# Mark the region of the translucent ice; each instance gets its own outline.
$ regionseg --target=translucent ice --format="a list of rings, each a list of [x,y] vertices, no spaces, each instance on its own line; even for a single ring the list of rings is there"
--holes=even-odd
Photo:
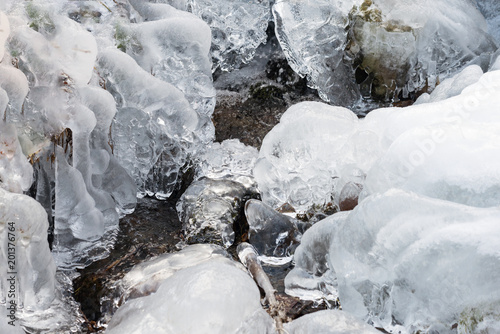
[[[228,259],[221,258],[210,260],[188,268],[180,270],[163,281],[156,292],[148,296],[130,300],[117,311],[110,322],[107,330],[109,334],[126,332],[131,334],[152,333],[274,333],[274,324],[271,317],[263,310],[260,304],[260,292],[250,276]]]
[[[500,300],[500,294],[497,288],[500,283],[499,229],[498,220],[500,213],[498,208],[475,208],[420,196],[415,194],[393,189],[385,193],[368,197],[348,216],[336,224],[329,254],[329,264],[334,268],[337,275],[339,293],[343,309],[387,329],[393,324],[403,324],[410,333],[425,328],[441,326],[449,328],[458,321],[457,315],[471,307],[483,308]]]
[[[4,316],[0,330],[5,329],[4,324],[13,319],[5,315],[15,315],[14,322],[15,327],[9,325],[3,333],[17,333],[21,326],[30,329],[30,332],[45,333],[51,333],[55,321],[62,330],[68,329],[75,324],[76,318],[72,312],[71,305],[62,297],[60,283],[56,276],[56,267],[47,241],[48,217],[43,207],[33,199],[25,195],[12,193],[0,188],[0,237],[2,241],[0,256],[0,281],[0,314]],[[13,313],[13,302],[16,306]]]
[[[214,179],[230,179],[241,183],[250,188],[255,183],[252,171],[258,156],[258,150],[252,146],[248,146],[242,143],[237,139],[228,139],[220,143],[214,142],[208,145],[206,149],[197,156],[197,162],[195,165],[195,179],[206,177]]]
[[[476,0],[477,6],[486,19],[488,24],[489,31],[493,37],[495,37],[497,44],[500,44],[500,2],[493,0]]]
[[[314,334],[318,333],[341,334],[375,334],[380,332],[348,313],[343,311],[335,310],[324,310],[302,316],[284,325],[288,334]]]
[[[131,57],[117,50],[107,50],[99,55],[98,62],[100,75],[106,82],[106,87],[113,95],[119,108],[112,126],[112,134],[115,156],[118,160],[136,181],[140,194],[149,193],[164,198],[170,195],[176,183],[181,167],[187,163],[188,155],[193,153],[198,147],[199,142],[195,131],[199,129],[199,116],[191,107],[180,91],[171,85],[150,75],[141,68],[137,64]]]
[[[385,101],[399,97],[408,97],[409,92],[416,92],[427,86],[434,87],[437,76],[444,76],[482,55],[494,52],[496,48],[494,40],[487,32],[486,22],[473,3],[465,0],[445,1],[426,1],[422,2],[404,1],[395,2],[391,0],[336,2],[325,1],[305,2],[282,0],[274,3],[273,12],[276,24],[276,33],[291,66],[299,75],[307,76],[311,87],[317,88],[322,98],[338,105],[355,105],[361,96]]]
[[[285,290],[287,294],[298,297],[305,300],[309,300],[335,302],[338,296],[336,277],[335,272],[328,260],[328,253],[333,241],[335,225],[348,215],[345,213],[338,213],[331,218],[322,220],[313,225],[303,236],[301,240],[301,244],[297,247],[293,257],[295,266],[288,274],[285,279]]]
[[[339,183],[341,175],[344,183],[348,180],[363,180],[364,174],[378,156],[379,152],[377,147],[378,137],[371,131],[359,131],[358,120],[355,114],[349,110],[341,107],[334,107],[315,102],[303,102],[290,107],[279,122],[264,138],[257,163],[254,169],[254,173],[264,202],[274,207],[287,203],[291,204],[297,211],[304,211],[314,204],[321,205],[332,201],[332,195],[335,191],[340,192],[343,185]],[[366,148],[367,143],[374,145],[371,149]]]
[[[198,16],[208,23],[212,31],[212,56],[215,62],[213,68],[214,70],[218,67],[225,71],[230,71],[251,60],[260,44],[265,43],[267,38],[266,31],[270,17],[270,4],[269,0],[239,0],[235,1],[227,0],[218,1],[206,0],[187,0],[187,7],[192,13]]]
[[[183,228],[186,233],[186,240],[190,243],[203,242],[216,243],[228,247],[233,243],[235,234],[234,235],[233,224],[239,217],[242,212],[242,206],[245,200],[255,195],[254,190],[246,188],[243,184],[230,180],[222,179],[218,179],[201,178],[191,184],[179,200],[176,206],[179,218],[183,224]]]
[[[404,189],[428,196],[473,206],[484,207],[498,206],[500,202],[500,151],[499,123],[471,123],[467,122],[460,125],[443,124],[425,127],[420,127],[407,131],[396,139],[385,154],[371,169],[367,176],[365,183],[365,190],[370,193],[383,192],[391,188],[397,188]]]
[[[420,96],[415,103],[416,104],[427,102],[431,102],[440,101],[453,96],[459,95],[462,91],[462,90],[478,81],[483,73],[482,69],[477,65],[472,65],[467,67],[460,72],[452,77],[446,79],[442,82],[433,90],[431,94],[425,93]]]
[[[296,247],[300,243],[300,239],[305,229],[304,223],[298,221],[288,216],[279,213],[260,201],[251,199],[245,203],[245,214],[249,227],[248,235],[249,241],[256,249],[263,262],[274,263],[281,263],[291,261],[291,257]]]
[[[17,131],[13,125],[0,121],[0,187],[12,192],[21,193],[29,189],[33,181],[33,169],[23,152],[17,136]]]

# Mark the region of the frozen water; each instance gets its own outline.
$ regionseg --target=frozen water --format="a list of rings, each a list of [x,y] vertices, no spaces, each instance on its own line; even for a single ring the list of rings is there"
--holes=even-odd
[[[305,211],[314,204],[321,205],[332,201],[333,193],[340,192],[344,184],[349,181],[357,181],[362,183],[364,174],[378,156],[377,145],[378,137],[370,131],[360,131],[356,115],[349,110],[341,107],[335,107],[316,102],[304,102],[295,105],[288,109],[278,124],[264,138],[257,163],[254,169],[254,174],[261,192],[264,203],[276,207],[288,202],[298,211]],[[366,148],[367,143],[372,144],[370,148]]]
[[[434,102],[443,100],[460,94],[462,90],[471,85],[475,83],[479,80],[483,73],[482,69],[477,65],[470,65],[457,74],[452,77],[446,79],[442,82],[433,90],[431,94],[425,93],[420,96],[415,103],[416,104],[427,102]]]
[[[141,195],[148,193],[163,198],[170,196],[176,183],[180,170],[188,161],[188,156],[198,149],[199,140],[195,132],[200,127],[198,114],[192,109],[182,93],[173,86],[152,76],[141,68],[137,64],[131,57],[117,50],[108,50],[99,54],[98,63],[98,68],[100,75],[106,82],[106,89],[112,93],[119,108],[112,126],[112,134],[115,156],[128,172],[135,179]]]
[[[126,274],[120,282],[121,297],[120,300],[125,301],[128,299],[132,299],[149,295],[156,292],[161,283],[166,279],[174,275],[177,271],[197,265],[204,262],[222,258],[229,258],[228,253],[220,246],[208,244],[194,244],[186,247],[179,252],[164,254],[155,258],[139,264]]]
[[[1,272],[2,282],[1,300],[11,299],[7,294],[6,286],[7,282],[7,272],[17,272],[18,285],[17,294],[15,301],[19,306],[23,306],[29,309],[46,309],[52,302],[55,297],[55,274],[56,268],[47,241],[48,220],[45,210],[33,199],[25,195],[12,193],[0,188],[0,200],[2,240],[2,262],[2,268]],[[7,243],[8,241],[16,245],[13,260],[8,262]],[[12,237],[16,241],[10,241],[7,236]]]
[[[194,110],[203,118],[206,128],[202,130],[209,139],[213,139],[214,133],[213,123],[208,119],[212,114],[215,104],[215,90],[213,86],[212,79],[210,52],[211,38],[210,29],[207,24],[193,14],[177,10],[166,4],[155,4],[142,1],[131,1],[132,6],[144,17],[145,22],[134,24],[117,24],[116,33],[118,47],[135,59],[141,67],[155,77],[171,84],[182,91]]]
[[[274,324],[271,317],[263,310],[260,304],[260,292],[250,276],[231,260],[220,257],[177,271],[171,276],[163,281],[156,292],[148,296],[130,300],[118,309],[108,326],[107,333],[175,333],[275,333]]]
[[[393,189],[385,193],[368,197],[348,216],[337,223],[329,253],[329,263],[336,271],[341,302],[343,309],[387,329],[393,324],[403,324],[410,333],[432,325],[449,327],[458,321],[457,315],[471,307],[483,308],[499,301],[500,297],[497,287],[500,283],[499,230],[498,219],[500,212],[498,208],[475,208],[421,196],[415,194]]]
[[[48,217],[43,207],[32,198],[22,194],[11,193],[0,187],[0,237],[2,241],[0,256],[0,302],[0,313],[3,317],[0,329],[3,333],[23,333],[21,326],[37,333],[53,333],[54,323],[55,321],[62,330],[67,329],[76,324],[76,318],[73,305],[61,294],[61,279],[56,274],[56,267],[47,241]],[[15,326],[7,325],[7,321],[12,321]],[[14,319],[6,316],[15,315]],[[68,289],[67,284],[63,289]]]
[[[250,199],[245,204],[245,214],[249,227],[248,236],[250,244],[255,247],[263,262],[278,264],[291,261],[293,252],[300,242],[300,239],[306,227],[304,223],[298,221],[290,217],[279,213],[267,205],[258,200]]]
[[[335,2],[324,1],[304,2],[281,0],[274,3],[273,10],[276,27],[276,34],[291,66],[299,74],[307,77],[311,86],[317,89],[322,98],[337,105],[354,106],[362,97],[385,101],[401,96],[406,98],[410,92],[417,92],[427,86],[432,89],[438,76],[443,77],[481,56],[494,52],[497,48],[493,39],[486,31],[487,27],[484,18],[472,2],[463,0],[447,1],[443,0],[422,2],[404,1],[395,2],[391,0]]]
[[[301,2],[302,1],[282,0],[276,2],[272,7],[277,37],[292,69],[301,76],[306,76],[311,87],[317,89],[320,97],[337,105],[350,105],[357,101],[360,95],[359,89],[352,74],[351,64],[344,59],[344,51],[347,38],[347,15],[352,7],[362,1],[340,2],[333,2],[325,0]],[[333,71],[336,77],[331,76]]]
[[[442,124],[433,126],[415,128],[407,131],[396,139],[385,154],[372,168],[368,174],[365,183],[365,188],[369,193],[384,192],[391,188],[400,188],[431,197],[479,207],[499,206],[500,201],[500,150],[499,123],[464,123],[459,126]]]
[[[478,9],[479,9],[486,19],[487,21],[490,34],[496,39],[497,44],[500,44],[500,3],[495,0],[476,0]]]
[[[29,189],[33,181],[33,169],[23,152],[17,136],[17,131],[13,125],[0,121],[0,187],[12,192],[21,193]]]
[[[339,213],[330,218],[319,221],[306,231],[302,237],[301,243],[297,248],[294,254],[293,258],[295,266],[288,274],[285,279],[285,292],[290,295],[298,297],[305,300],[335,302],[338,296],[335,272],[328,261],[328,254],[334,235],[333,235],[336,223],[337,224],[348,215],[345,213]]]
[[[408,190],[419,192],[422,187],[427,187],[426,194],[463,203],[482,206],[494,205],[498,180],[496,152],[496,134],[500,118],[497,106],[500,98],[500,71],[490,71],[479,76],[480,68],[472,65],[456,76],[458,90],[443,88],[444,100],[423,103],[405,108],[383,108],[374,110],[359,121],[351,111],[318,103],[300,103],[293,106],[283,115],[281,121],[264,138],[254,172],[264,202],[274,208],[289,202],[299,213],[315,205],[331,202],[338,206],[345,200],[340,194],[347,195],[347,184],[356,185],[352,197],[362,188],[361,198],[371,193],[401,186],[409,180],[414,184]],[[462,150],[468,151],[472,160],[463,161]],[[477,168],[485,175],[479,176]],[[459,95],[448,97],[458,91]],[[433,165],[439,161],[440,167]],[[457,144],[451,139],[456,138]]]
[[[212,33],[212,56],[214,60],[213,71],[219,67],[224,71],[230,71],[238,67],[243,63],[247,63],[253,58],[258,46],[266,42],[267,37],[266,30],[271,17],[270,12],[270,0],[220,0],[216,1],[210,0],[187,0],[187,9],[204,20],[210,26]]]
[[[191,243],[203,242],[215,243],[229,247],[234,241],[234,236],[233,223],[238,219],[242,212],[242,203],[249,198],[255,196],[254,190],[247,188],[240,183],[230,180],[222,179],[218,179],[201,178],[191,184],[178,201],[176,206],[180,221],[183,223],[183,228],[186,233],[186,242]]]
[[[380,332],[348,313],[343,311],[335,310],[324,310],[305,315],[284,325],[285,330],[290,334],[314,334],[318,333],[341,334],[375,334]]]
[[[248,188],[255,186],[255,182],[252,171],[258,156],[258,150],[254,147],[243,144],[237,139],[228,139],[220,143],[214,142],[208,145],[204,151],[198,155],[197,160],[198,161],[195,165],[195,179],[199,179],[202,177],[206,177],[214,179],[230,179],[241,183]]]

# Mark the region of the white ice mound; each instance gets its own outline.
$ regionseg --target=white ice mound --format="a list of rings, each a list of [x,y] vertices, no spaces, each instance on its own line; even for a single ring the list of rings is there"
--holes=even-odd
[[[498,181],[497,136],[500,124],[500,71],[495,70],[482,74],[478,79],[481,69],[471,65],[454,78],[460,88],[459,96],[450,87],[443,89],[444,99],[437,98],[435,102],[423,103],[404,108],[384,108],[373,110],[363,119],[358,120],[352,112],[343,108],[308,102],[296,104],[287,110],[278,124],[264,138],[254,172],[263,201],[275,208],[287,202],[300,211],[332,201],[340,207],[343,199],[356,194],[365,183],[361,198],[373,192],[384,191],[392,187],[400,187],[431,196],[478,206],[496,205]]]
[[[370,170],[366,178],[364,190],[365,194],[383,192],[391,188],[398,188],[403,189],[427,196],[478,207],[492,207],[500,205],[500,123],[472,123],[465,122],[459,126],[452,124],[443,124],[425,127],[420,127],[406,131],[395,140],[384,155]]]
[[[288,334],[315,334],[319,333],[338,334],[376,334],[380,332],[348,313],[340,310],[324,310],[305,315],[298,318],[289,323],[285,324],[284,327]]]
[[[2,284],[0,284],[0,313],[4,318],[0,327],[3,333],[18,333],[21,327],[29,329],[29,332],[44,333],[53,333],[54,321],[62,331],[69,331],[69,328],[75,325],[76,318],[70,301],[63,297],[61,293],[61,285],[56,277],[56,268],[47,239],[47,231],[49,227],[47,214],[42,206],[32,198],[25,195],[12,193],[0,188],[0,237],[2,241],[0,256],[0,277]]]
[[[254,174],[261,192],[263,201],[275,208],[284,203],[289,203],[298,211],[306,210],[313,204],[323,204],[332,201],[332,194],[335,189],[342,188],[337,185],[339,176],[343,175],[346,179],[363,180],[364,173],[379,153],[373,148],[367,151],[366,142],[375,144],[379,141],[371,131],[358,131],[358,120],[355,114],[349,110],[341,107],[335,107],[316,102],[303,102],[290,107],[282,117],[279,124],[274,127],[264,138],[257,163],[254,169]]]
[[[241,66],[242,63],[248,63],[254,56],[258,46],[265,43],[267,38],[266,29],[271,18],[270,11],[270,0],[187,0],[187,9],[204,20],[210,27],[212,31],[212,56],[214,60],[213,71],[219,67],[224,71],[230,71]]]
[[[273,13],[276,24],[276,34],[292,68],[302,76],[307,76],[310,86],[318,89],[321,98],[337,105],[354,106],[362,97],[386,100],[408,97],[408,93],[419,91],[427,85],[433,88],[438,76],[443,77],[483,55],[488,55],[496,50],[495,42],[487,32],[486,21],[473,3],[466,0],[440,1],[421,1],[361,0],[344,2],[279,0],[273,5]]]
[[[186,247],[179,252],[164,254],[153,259],[136,265],[133,269],[124,276],[120,283],[120,288],[122,292],[121,300],[132,299],[145,296],[155,292],[163,281],[176,273],[177,271],[197,265],[207,261],[224,258],[229,259],[229,255],[222,247],[211,244],[195,244]]]
[[[400,190],[393,189],[385,193],[368,197],[348,216],[336,224],[329,254],[329,263],[336,271],[340,298],[343,309],[387,329],[394,325],[403,325],[410,334],[416,331],[452,327],[459,319],[460,313],[472,307],[482,309],[500,301],[500,227],[498,223],[500,208],[476,208],[421,196]]]
[[[112,334],[125,332],[132,334],[155,333],[225,333],[275,333],[274,324],[271,317],[263,310],[260,304],[260,293],[254,282],[241,266],[226,258],[218,257],[192,266],[178,271],[163,281],[156,292],[148,296],[130,300],[118,309],[108,326],[106,333]]]

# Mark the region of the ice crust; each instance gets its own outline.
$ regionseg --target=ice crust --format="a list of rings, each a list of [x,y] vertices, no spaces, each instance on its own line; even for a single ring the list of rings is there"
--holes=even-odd
[[[214,257],[199,263],[198,258],[206,253],[207,246],[199,247],[191,246],[189,253],[184,252],[186,257],[182,264],[183,269],[177,271],[161,282],[156,292],[147,296],[130,300],[118,309],[108,326],[106,333],[150,333],[274,333],[274,324],[271,317],[263,310],[260,304],[260,294],[258,288],[248,274],[235,262],[220,256]],[[195,252],[200,249],[200,256]]]
[[[210,0],[187,0],[187,9],[204,20],[210,26],[212,33],[212,46],[211,50],[214,61],[213,70],[219,68],[224,71],[230,71],[239,67],[244,63],[248,63],[254,56],[258,46],[265,43],[267,39],[266,29],[271,18],[270,11],[270,0],[239,0],[235,1],[227,0],[216,1]]]
[[[290,0],[279,0],[272,6],[277,36],[291,66],[299,74],[308,78],[309,85],[317,89],[322,98],[337,105],[354,106],[359,103],[361,97],[383,100],[397,99],[399,94],[406,98],[410,92],[416,92],[427,86],[434,87],[438,76],[443,77],[483,55],[487,56],[496,50],[496,44],[487,31],[486,21],[473,3],[465,0],[447,1],[426,1],[422,2],[382,0],[374,1],[349,1],[333,2],[327,1],[301,2]]]
[[[361,198],[378,191],[384,191],[392,187],[399,187],[431,196],[476,206],[491,206],[498,202],[497,198],[499,181],[496,137],[500,116],[497,107],[500,89],[500,71],[492,71],[485,73],[478,78],[480,69],[476,67],[468,67],[453,80],[473,83],[465,87],[461,86],[461,93],[455,96],[451,90],[443,89],[443,95],[451,97],[403,108],[384,108],[373,110],[361,121],[349,110],[318,103],[305,102],[294,105],[283,115],[279,123],[264,138],[254,172],[263,201],[275,208],[289,202],[297,211],[303,211],[315,205],[321,205],[331,201],[338,205],[341,191],[348,182],[353,182],[364,187]]]
[[[375,334],[380,332],[377,330],[351,315],[349,313],[337,310],[324,310],[305,315],[291,322],[284,325],[285,330],[290,334],[313,334],[318,333],[341,334]]]
[[[409,332],[434,324],[453,325],[457,315],[467,307],[498,302],[500,296],[496,287],[500,282],[499,270],[500,260],[498,249],[498,218],[500,214],[498,207],[486,209],[460,205],[446,201],[436,200],[399,190],[391,190],[383,194],[373,195],[365,200],[345,219],[336,225],[334,238],[329,251],[330,264],[336,270],[343,309],[388,328],[394,323],[404,324]]]

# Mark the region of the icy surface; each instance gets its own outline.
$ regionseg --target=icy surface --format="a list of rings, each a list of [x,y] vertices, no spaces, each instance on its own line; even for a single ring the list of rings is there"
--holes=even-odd
[[[230,179],[241,183],[248,187],[252,187],[255,183],[252,171],[258,157],[258,150],[252,146],[248,146],[242,143],[237,139],[229,139],[219,143],[215,142],[208,145],[206,149],[202,153],[198,155],[198,161],[195,165],[195,179],[199,179],[202,177],[206,177],[214,179]]]
[[[362,96],[379,100],[389,100],[401,96],[406,98],[409,92],[415,92],[427,86],[434,87],[437,76],[444,76],[482,55],[496,51],[495,41],[487,32],[486,22],[473,3],[465,0],[416,2],[402,1],[396,3],[392,0],[335,2],[324,1],[304,2],[281,0],[274,4],[273,13],[276,24],[276,33],[291,66],[297,73],[308,77],[310,86],[318,89],[321,98],[337,105],[355,106]]]
[[[495,0],[476,0],[477,6],[486,19],[487,21],[490,34],[495,38],[498,44],[500,44],[500,3]]]
[[[110,322],[106,333],[178,333],[274,333],[274,324],[271,318],[262,308],[260,304],[260,292],[250,276],[232,261],[221,257],[217,259],[213,259],[178,271],[163,281],[156,292],[148,296],[130,300],[117,311]]]
[[[341,107],[335,107],[316,102],[303,102],[290,107],[279,122],[265,137],[259,155],[259,159],[254,169],[254,174],[265,203],[275,208],[287,202],[298,211],[304,211],[313,204],[321,205],[332,201],[332,195],[334,191],[340,192],[342,185],[338,184],[338,178],[343,174],[345,180],[363,178],[363,173],[376,157],[377,153],[375,147],[368,153],[363,147],[368,141],[372,141],[374,135],[368,131],[358,131],[358,120],[355,114],[349,110]]]
[[[163,281],[173,275],[180,270],[200,264],[204,262],[222,258],[229,258],[227,252],[220,246],[208,244],[194,244],[186,247],[180,251],[175,253],[165,254],[151,260],[138,264],[129,272],[124,276],[120,283],[120,288],[122,291],[122,300],[131,299],[146,296],[155,292]]]
[[[249,241],[256,249],[261,257],[260,259],[264,262],[276,264],[291,261],[291,256],[296,248],[305,229],[305,224],[285,215],[279,213],[267,205],[258,200],[250,199],[245,204],[245,214],[249,227],[248,235]]]
[[[219,179],[201,178],[191,184],[179,200],[176,205],[180,220],[183,224],[183,228],[186,234],[186,242],[191,243],[206,242],[219,244],[228,247],[234,242],[234,236],[233,224],[239,216],[242,211],[242,204],[247,199],[255,195],[254,190],[246,188],[243,184],[231,180]]]
[[[375,334],[380,332],[348,313],[343,311],[335,310],[325,310],[305,315],[284,325],[285,330],[290,334],[314,334],[318,333],[341,334]]]
[[[187,7],[191,12],[204,20],[210,27],[212,31],[212,56],[214,60],[214,71],[218,66],[224,71],[230,71],[238,67],[243,63],[249,62],[253,57],[257,48],[260,44],[265,43],[267,38],[266,31],[270,17],[270,0],[222,0],[218,1],[208,0],[187,0]]]
[[[305,300],[335,302],[338,296],[337,286],[335,273],[328,261],[328,253],[332,243],[335,226],[340,221],[346,217],[346,213],[338,213],[331,218],[322,220],[311,227],[303,236],[300,243],[295,252],[293,258],[295,266],[285,278],[285,292],[290,295],[298,297]]]
[[[373,110],[361,121],[349,110],[318,103],[305,102],[294,105],[283,115],[280,122],[264,138],[254,172],[264,202],[274,208],[288,202],[299,212],[316,205],[331,202],[339,206],[349,191],[353,196],[362,188],[360,199],[373,192],[384,191],[392,187],[401,187],[432,196],[477,206],[489,206],[495,204],[499,181],[496,137],[500,116],[497,106],[500,101],[500,71],[490,71],[479,76],[479,68],[472,65],[454,78],[461,92],[457,95],[404,108],[384,108]],[[441,90],[445,96],[456,94],[452,88]],[[470,158],[463,160],[463,153]],[[345,188],[347,184],[351,184],[351,189]]]
[[[199,127],[199,116],[190,106],[182,93],[173,86],[152,76],[138,66],[132,58],[117,50],[109,50],[101,53],[98,59],[98,68],[100,75],[106,82],[106,87],[112,94],[117,102],[118,111],[112,126],[112,136],[114,144],[114,152],[117,159],[136,181],[141,194],[151,193],[164,198],[170,195],[177,180],[180,169],[187,162],[188,156],[197,148],[194,144],[198,139],[195,132]]]
[[[116,35],[118,48],[130,55],[145,70],[155,77],[171,84],[182,91],[194,110],[205,119],[205,128],[202,130],[209,139],[213,138],[213,124],[208,118],[213,112],[215,104],[215,90],[212,83],[211,61],[209,57],[211,36],[210,27],[200,19],[194,15],[175,9],[166,4],[159,3],[155,4],[141,1],[130,1],[135,9],[143,15],[145,22],[134,24],[119,23],[116,28]]]
[[[33,180],[33,169],[23,153],[17,136],[17,132],[14,126],[10,124],[7,124],[2,121],[0,124],[0,187],[12,192],[21,193],[29,189]]]
[[[456,316],[469,307],[481,307],[500,301],[500,294],[495,287],[500,284],[499,227],[497,223],[500,212],[498,208],[474,208],[445,201],[437,200],[398,190],[391,190],[385,193],[366,198],[347,218],[337,224],[329,253],[329,261],[337,274],[340,297],[343,309],[388,329],[394,323],[403,324],[409,332],[439,324],[449,328],[457,321]]]

